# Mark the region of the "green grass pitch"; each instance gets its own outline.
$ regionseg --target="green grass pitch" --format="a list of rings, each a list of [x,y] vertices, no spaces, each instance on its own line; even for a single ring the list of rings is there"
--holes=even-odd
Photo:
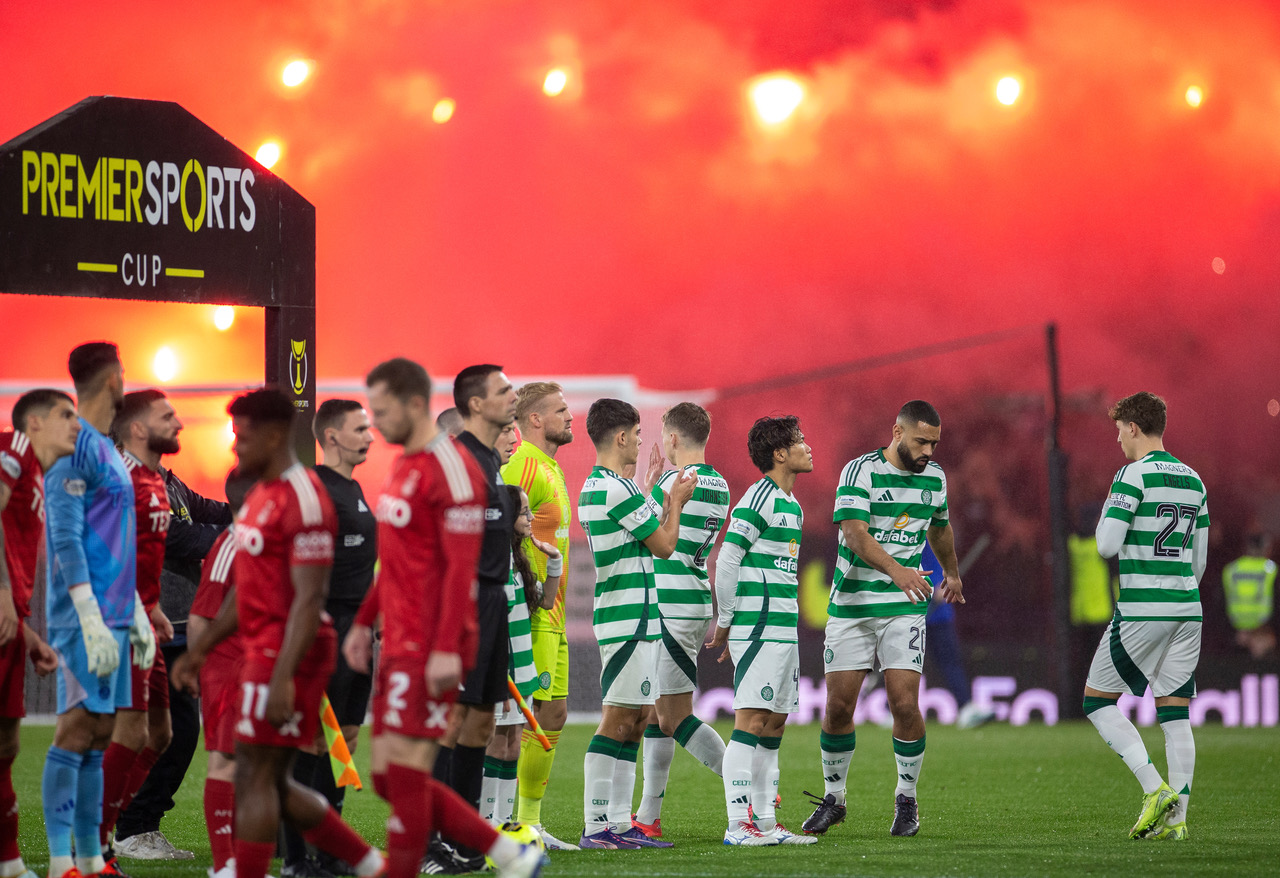
[[[848,820],[811,847],[723,848],[724,808],[721,782],[686,754],[677,752],[663,814],[664,831],[675,849],[557,854],[543,874],[573,876],[768,876],[1112,876],[1275,875],[1280,873],[1280,729],[1198,728],[1196,780],[1189,818],[1191,838],[1185,843],[1130,841],[1126,836],[1141,803],[1138,783],[1086,722],[1071,722],[1052,727],[989,726],[975,731],[931,727],[920,789],[921,832],[913,839],[890,838],[894,776],[888,731],[862,727],[850,780]],[[200,749],[163,829],[176,845],[198,852],[194,863],[121,861],[135,878],[204,876],[210,861],[201,805],[204,753]],[[562,738],[543,814],[547,827],[561,838],[576,840],[581,831],[582,759],[592,728],[570,725]],[[53,728],[24,725],[15,778],[21,809],[21,843],[26,860],[41,874],[47,860],[39,797],[41,767]],[[821,791],[816,726],[788,728],[781,751],[782,821],[796,830],[811,810],[802,789]],[[372,842],[383,844],[386,806],[368,789],[348,795],[347,819]],[[1155,763],[1164,770],[1163,739],[1157,728],[1142,731]],[[356,755],[367,781],[367,740]]]

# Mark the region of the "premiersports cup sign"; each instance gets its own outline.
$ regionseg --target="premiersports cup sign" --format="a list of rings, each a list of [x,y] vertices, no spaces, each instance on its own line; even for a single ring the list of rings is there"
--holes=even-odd
[[[309,414],[315,396],[315,213],[312,205],[254,159],[175,103],[110,97],[91,97],[0,146],[0,293],[131,299],[148,301],[256,306],[266,308],[266,382],[288,391],[298,410]],[[314,444],[301,430],[297,450],[306,461],[314,457]]]

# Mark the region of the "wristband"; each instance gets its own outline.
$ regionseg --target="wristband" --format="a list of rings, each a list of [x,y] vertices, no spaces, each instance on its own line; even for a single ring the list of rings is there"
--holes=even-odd
[[[547,564],[547,580],[559,577],[563,571],[563,561],[562,557],[549,557]]]

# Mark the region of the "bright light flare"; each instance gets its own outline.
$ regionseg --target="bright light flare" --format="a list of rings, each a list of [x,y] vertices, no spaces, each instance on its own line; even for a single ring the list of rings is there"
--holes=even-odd
[[[282,152],[281,146],[277,143],[273,141],[267,141],[260,146],[255,154],[255,158],[260,164],[269,169],[273,167],[280,159]]]
[[[235,318],[235,311],[233,307],[229,306],[220,306],[215,309],[213,316],[213,322],[216,329],[220,331],[226,331],[233,325]]]
[[[152,365],[153,371],[157,379],[162,382],[169,382],[176,376],[178,369],[177,357],[171,348],[165,346],[157,350]]]
[[[450,98],[445,98],[438,101],[434,106],[431,115],[434,122],[438,124],[443,124],[449,121],[452,117],[456,108],[456,102]]]
[[[311,66],[308,61],[299,59],[289,62],[284,68],[282,72],[282,81],[285,86],[292,88],[299,86],[308,78],[311,71]]]
[[[1222,257],[1215,257],[1211,263],[1211,267],[1214,272],[1219,275],[1224,274],[1226,266],[1225,261]]]
[[[798,80],[788,74],[775,74],[760,78],[749,89],[750,97],[757,116],[765,125],[778,125],[791,117],[805,97],[804,87]]]
[[[1007,76],[1000,79],[996,86],[996,97],[999,102],[1006,106],[1012,106],[1018,99],[1021,92],[1021,84],[1017,78]]]
[[[1204,96],[1202,88],[1194,85],[1187,88],[1185,95],[1186,103],[1193,108],[1198,108],[1202,103]]]
[[[553,68],[547,72],[542,87],[545,94],[552,97],[559,96],[565,89],[568,83],[568,74],[563,68]]]

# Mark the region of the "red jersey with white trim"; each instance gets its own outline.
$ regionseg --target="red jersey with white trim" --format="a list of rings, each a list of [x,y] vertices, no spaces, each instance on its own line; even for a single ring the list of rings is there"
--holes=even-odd
[[[218,536],[203,562],[200,582],[190,610],[190,614],[211,620],[216,618],[223,603],[234,582],[232,574],[237,547],[233,525]],[[209,654],[210,659],[217,657],[237,662],[243,652],[240,634],[238,629],[218,644]]]
[[[20,431],[0,432],[0,480],[12,493],[1,516],[4,532],[5,555],[12,591],[12,599],[19,619],[26,619],[29,615],[38,549],[43,533],[45,516],[44,509],[43,470],[31,447],[29,438]]]
[[[149,614],[157,606],[160,596],[160,580],[163,567],[166,540],[171,516],[166,486],[162,474],[151,469],[131,453],[126,451],[122,455],[125,469],[129,472],[134,491],[137,535],[136,578],[138,594]]]
[[[461,654],[465,668],[473,665],[477,631],[476,578],[488,502],[488,488],[485,476],[473,457],[449,435],[441,433],[422,451],[397,458],[377,503],[378,543],[381,565],[375,592],[383,620],[383,654],[391,658],[416,658],[424,662],[431,651]]]
[[[283,642],[285,626],[295,594],[291,578],[291,566],[332,566],[337,524],[336,513],[326,490],[312,470],[296,462],[277,479],[253,486],[234,524],[237,547],[233,564],[239,628],[247,661],[274,663]],[[324,638],[334,638],[331,620],[323,613],[316,639],[301,666],[306,666],[320,651],[316,648]]]

